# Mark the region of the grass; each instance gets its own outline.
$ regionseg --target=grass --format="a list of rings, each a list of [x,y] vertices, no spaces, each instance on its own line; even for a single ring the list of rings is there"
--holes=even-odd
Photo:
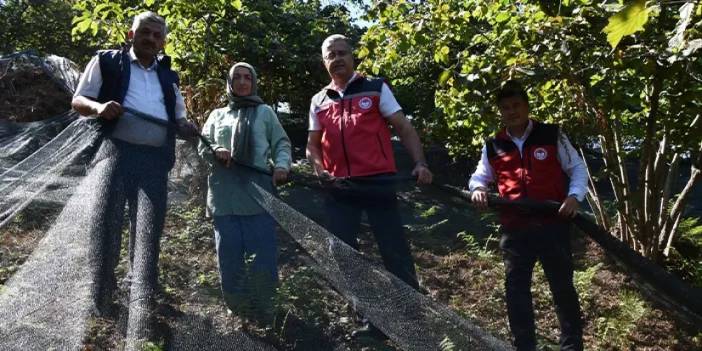
[[[656,349],[668,349],[685,350],[701,346],[702,332],[690,334],[685,328],[675,329],[675,322],[661,320],[660,311],[655,316],[651,314],[652,308],[633,287],[625,283],[617,268],[603,262],[601,258],[590,258],[585,261],[576,259],[576,269],[574,273],[574,284],[578,293],[585,319],[586,349],[601,350],[639,349],[638,345]],[[455,285],[447,285],[449,304],[465,316],[478,321],[480,325],[507,339],[511,338],[507,325],[503,285],[504,277],[502,263],[498,248],[491,244],[496,240],[490,236],[482,242],[465,229],[456,236],[462,251],[461,256],[450,255],[435,269],[448,271],[449,275],[442,275],[442,280],[447,281],[465,276],[461,281],[464,289],[457,289]],[[536,264],[534,272],[532,290],[537,321],[537,336],[541,350],[557,350],[559,329],[549,287],[540,264]],[[652,324],[668,332],[656,330],[657,340],[652,343],[646,335],[654,331],[646,326]],[[433,279],[427,283],[435,284]],[[447,349],[451,346],[448,342]]]
[[[595,294],[594,296],[593,289],[594,279],[598,271],[603,268],[603,263],[598,263],[585,269],[574,272],[574,285],[578,294],[582,310],[590,310],[594,304]]]
[[[689,217],[682,220],[678,228],[678,238],[674,245],[666,262],[670,269],[678,274],[691,284],[702,289],[702,224],[698,218]]]
[[[650,311],[638,293],[630,290],[623,290],[619,295],[619,299],[620,303],[609,311],[604,311],[601,317],[597,318],[595,322],[596,338],[598,348],[606,348],[613,347],[619,349],[626,349],[630,344],[629,337],[637,326],[637,323]]]
[[[161,351],[165,350],[163,342],[157,342],[159,343],[151,342],[147,342],[142,345],[141,346],[140,351]]]
[[[26,260],[49,228],[58,213],[54,210],[26,208],[22,211],[5,227],[0,232],[0,286],[4,285],[7,281],[21,266]]]

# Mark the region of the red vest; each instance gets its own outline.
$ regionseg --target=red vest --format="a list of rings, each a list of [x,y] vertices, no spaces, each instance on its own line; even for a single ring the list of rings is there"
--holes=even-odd
[[[511,200],[523,198],[538,200],[551,200],[562,202],[567,195],[567,176],[563,171],[557,156],[558,150],[557,146],[558,142],[559,130],[558,126],[532,121],[533,129],[524,143],[521,156],[517,147],[503,128],[494,138],[487,141],[486,146],[488,160],[494,171],[496,182],[500,196]],[[502,225],[508,229],[518,227],[528,222],[526,218],[512,211],[502,211],[501,216]],[[553,221],[553,217],[549,219],[545,217],[529,215],[530,219],[538,221]]]
[[[321,125],[322,139],[322,152],[323,166],[333,177],[354,177],[397,172],[391,142],[391,134],[386,120],[381,114],[379,109],[380,97],[383,79],[369,79],[359,76],[349,83],[342,98],[339,93],[328,87],[316,94],[312,100],[312,109],[316,114]]]

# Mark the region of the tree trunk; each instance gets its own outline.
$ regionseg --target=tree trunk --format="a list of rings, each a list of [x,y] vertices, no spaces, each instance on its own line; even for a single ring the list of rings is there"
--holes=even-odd
[[[662,254],[668,256],[676,233],[677,227],[686,203],[696,183],[702,179],[702,171],[694,163],[691,167],[691,174],[686,185],[680,194],[671,211],[669,220],[674,219],[674,224],[668,233],[663,233],[667,238],[667,243]],[[702,153],[702,144],[700,148],[700,153]]]

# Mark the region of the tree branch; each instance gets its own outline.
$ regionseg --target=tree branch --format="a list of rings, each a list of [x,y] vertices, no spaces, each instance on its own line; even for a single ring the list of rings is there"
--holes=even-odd
[[[702,171],[694,162],[691,167],[691,173],[687,183],[679,195],[673,207],[672,207],[669,220],[679,218],[682,214],[685,205],[695,185],[702,177]],[[666,248],[664,250],[664,254],[669,251],[670,245],[672,245],[673,239],[676,233],[677,224],[671,228],[669,232],[664,234],[668,237]],[[702,144],[701,142],[699,151],[702,155]]]
[[[596,189],[595,183],[593,178],[591,174],[589,165],[586,160],[585,155],[581,147],[579,150],[585,164],[588,177],[589,184],[587,198],[590,205],[594,212],[596,211],[595,215],[598,220],[599,224],[603,226],[609,233],[611,225],[605,209],[602,204],[601,199]]]

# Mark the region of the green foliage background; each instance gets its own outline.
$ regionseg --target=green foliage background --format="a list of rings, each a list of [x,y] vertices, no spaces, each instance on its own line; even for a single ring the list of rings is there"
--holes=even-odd
[[[321,62],[320,43],[330,33],[344,33],[356,42],[361,71],[390,79],[401,103],[426,141],[444,146],[455,156],[476,155],[483,139],[499,127],[493,94],[503,80],[517,78],[529,87],[531,115],[538,120],[560,124],[576,145],[598,149],[606,163],[600,177],[612,179],[621,238],[646,256],[656,257],[673,235],[690,193],[671,193],[668,179],[680,179],[676,163],[681,157],[692,161],[693,169],[689,184],[699,183],[702,164],[702,2],[698,0],[677,1],[655,0],[608,1],[578,0],[540,1],[481,0],[373,1],[364,18],[372,25],[365,30],[355,25],[344,2],[285,0],[145,0],[15,1],[0,4],[1,52],[38,48],[40,52],[62,54],[83,64],[96,49],[122,46],[134,15],[149,8],[166,17],[170,30],[166,48],[181,76],[190,116],[202,123],[209,111],[222,105],[225,72],[232,63],[246,60],[258,69],[261,96],[271,105],[286,101],[295,115],[305,117],[311,96],[329,81]],[[638,160],[638,176],[629,181],[626,169],[628,160]],[[610,229],[605,216],[599,211],[600,222]],[[356,5],[364,6],[365,1],[353,0]]]
[[[625,143],[641,144],[644,134],[644,121],[652,107],[647,99],[655,80],[664,86],[656,122],[658,138],[666,129],[678,149],[691,151],[699,142],[702,131],[686,129],[699,112],[702,101],[702,66],[699,49],[702,25],[699,1],[689,1],[693,9],[680,41],[670,43],[679,26],[681,2],[667,3],[633,1],[627,6],[623,3],[582,0],[560,1],[484,1],[478,0],[450,1],[432,0],[420,2],[401,0],[378,2],[367,15],[378,22],[363,35],[362,69],[391,78],[406,109],[433,140],[441,140],[456,154],[472,154],[485,136],[496,130],[498,124],[493,95],[501,81],[511,78],[521,79],[529,88],[532,115],[543,121],[560,123],[573,138],[582,143],[591,140],[610,126],[619,126]],[[623,16],[635,24],[620,21]]]
[[[18,51],[33,50],[43,55],[52,54],[67,57],[81,65],[86,63],[95,50],[89,41],[84,39],[72,40],[71,33],[73,26],[71,21],[75,12],[70,1],[57,0],[39,1],[9,0],[0,3],[0,55],[13,53]]]
[[[27,1],[11,0],[0,5],[0,53],[5,54],[28,49],[35,49],[41,54],[54,54],[68,57],[83,66],[98,49],[117,48],[124,44],[134,15],[146,10],[153,10],[166,18],[170,30],[165,52],[172,57],[176,68],[181,73],[181,80],[192,101],[191,111],[194,117],[201,117],[220,103],[224,88],[225,71],[235,62],[244,61],[251,63],[258,70],[260,92],[265,101],[274,106],[279,102],[288,102],[293,113],[306,114],[311,96],[329,81],[322,64],[320,47],[324,38],[333,33],[342,33],[357,41],[364,31],[352,23],[349,11],[343,4],[317,1],[277,0],[250,1],[200,0],[189,1],[159,0],[138,1],[130,0]]]
[[[184,1],[170,0],[130,1],[81,0],[75,3],[75,8],[79,13],[74,20],[73,37],[90,37],[104,45],[117,45],[125,41],[125,36],[134,15],[145,10],[153,10],[166,18],[169,28],[166,53],[172,57],[184,84],[194,88],[211,88],[223,93],[225,72],[234,62],[245,61],[251,63],[257,70],[259,78],[259,92],[267,103],[274,105],[278,102],[288,102],[293,112],[302,114],[308,110],[310,97],[328,82],[328,78],[321,63],[320,45],[324,38],[332,33],[343,33],[354,39],[358,39],[363,31],[352,23],[348,10],[342,5],[323,6],[319,1],[269,0],[259,1],[216,1],[208,0]],[[212,79],[219,83],[212,86]]]

